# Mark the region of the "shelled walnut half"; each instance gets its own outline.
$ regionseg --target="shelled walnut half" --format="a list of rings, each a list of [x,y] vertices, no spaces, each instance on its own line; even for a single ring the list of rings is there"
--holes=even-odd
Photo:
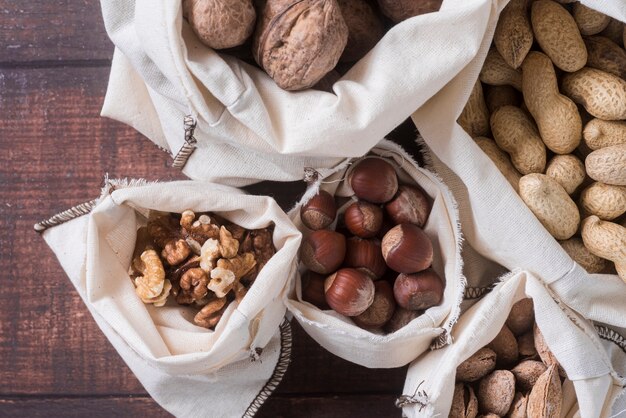
[[[193,319],[196,325],[210,329],[216,326],[224,312],[232,301],[241,302],[263,267],[276,252],[273,242],[273,226],[255,230],[248,230],[238,225],[231,223],[219,216],[207,213],[196,214],[191,210],[186,210],[181,214],[156,213],[149,218],[147,226],[139,228],[132,262],[129,271],[138,295],[144,303],[162,307],[170,299],[181,305],[200,309]]]

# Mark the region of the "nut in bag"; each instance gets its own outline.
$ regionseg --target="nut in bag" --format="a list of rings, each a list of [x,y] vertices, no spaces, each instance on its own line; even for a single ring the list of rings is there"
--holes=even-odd
[[[449,333],[458,317],[465,286],[462,272],[460,227],[457,221],[456,204],[447,188],[433,173],[418,166],[404,150],[389,141],[383,141],[362,159],[348,160],[331,176],[317,178],[302,200],[289,214],[304,236],[300,252],[302,281],[298,280],[286,303],[289,310],[307,333],[330,352],[352,362],[369,367],[389,368],[407,364],[432,346],[438,347],[449,343]],[[313,206],[308,203],[319,198],[321,192],[330,198],[329,202]],[[323,211],[334,203],[339,215],[326,216]],[[385,183],[381,188],[374,184],[367,172],[374,173],[375,180]]]
[[[272,198],[246,195],[239,190],[224,186],[188,181],[165,183],[128,182],[110,180],[99,199],[65,212],[37,226],[56,255],[101,329],[154,399],[173,415],[206,416],[208,404],[227,415],[252,414],[280,380],[289,360],[290,336],[287,323],[281,325],[285,312],[283,298],[292,285],[296,272],[295,259],[302,236]],[[193,321],[202,308],[201,298],[208,297],[208,290],[186,307],[176,303],[172,288],[161,280],[164,267],[179,262],[173,258],[181,252],[179,239],[170,239],[144,251],[145,245],[137,245],[139,230],[151,220],[171,219],[169,213],[181,214],[176,221],[182,224],[189,211],[217,215],[234,231],[233,224],[254,232],[273,226],[271,240],[277,252],[266,260],[244,296],[235,298],[221,310],[221,318],[210,325],[205,322],[215,318],[204,317],[202,321]],[[209,223],[199,219],[191,222],[187,238],[202,239],[198,235]],[[178,296],[184,301],[202,286],[188,287],[179,282]],[[144,265],[137,268],[133,266],[138,260],[132,256],[137,247]],[[142,272],[133,279],[128,271],[136,269]],[[152,231],[151,240],[156,241],[159,233]],[[210,294],[223,290],[220,283]],[[226,240],[216,240],[221,245],[226,246]],[[160,273],[157,263],[162,257]],[[222,248],[224,257],[229,248]],[[230,301],[230,292],[223,298]],[[214,275],[221,280],[225,275]],[[201,306],[192,307],[197,301]]]
[[[398,401],[407,417],[443,415],[450,413],[454,416],[474,416],[478,413],[517,416],[563,416],[600,417],[613,416],[618,413],[626,381],[618,368],[623,368],[624,352],[617,338],[603,344],[594,325],[556,299],[548,287],[529,272],[515,271],[503,277],[494,289],[464,313],[452,332],[454,343],[440,350],[428,353],[410,364],[403,395]]]

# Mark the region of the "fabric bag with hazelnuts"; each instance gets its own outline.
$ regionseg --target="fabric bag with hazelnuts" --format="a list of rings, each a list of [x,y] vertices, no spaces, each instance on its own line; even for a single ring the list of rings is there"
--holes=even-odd
[[[297,269],[295,261],[302,235],[272,198],[247,195],[237,189],[219,185],[189,181],[153,183],[107,179],[105,188],[98,199],[73,208],[35,226],[55,253],[100,328],[152,397],[165,409],[176,416],[206,416],[217,410],[223,416],[252,416],[281,379],[289,362],[291,336],[288,323],[283,321],[286,309],[283,300],[293,284]]]
[[[623,413],[626,406],[624,369],[626,365],[626,345],[623,339],[592,323],[554,298],[544,283],[530,273],[517,271],[511,273],[489,293],[464,313],[452,332],[453,344],[436,351],[429,352],[410,365],[403,393],[397,402],[407,417],[448,416],[452,418],[473,418],[478,416],[521,417],[616,417]]]
[[[368,367],[387,368],[405,365],[431,347],[438,347],[449,343],[449,333],[458,317],[465,284],[460,256],[461,238],[454,199],[444,184],[432,173],[418,166],[404,150],[384,139],[366,157],[345,161],[332,176],[317,178],[310,186],[302,200],[289,214],[304,236],[300,250],[301,278],[287,301],[287,307],[306,332],[327,350],[347,360]]]
[[[360,157],[437,92],[471,61],[480,45],[487,21],[483,11],[467,0],[306,0],[101,0],[106,31],[116,47],[103,111],[104,115],[131,125],[173,156],[176,165],[192,178],[240,186],[255,180],[297,181],[301,179],[302,167],[330,169],[346,157]],[[183,133],[183,119],[189,115],[197,125],[193,139]]]

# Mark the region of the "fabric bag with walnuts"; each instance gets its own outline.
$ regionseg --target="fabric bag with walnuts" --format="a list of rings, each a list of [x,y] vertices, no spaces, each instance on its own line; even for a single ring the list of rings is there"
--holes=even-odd
[[[151,396],[165,409],[176,416],[252,416],[280,381],[289,363],[291,338],[288,322],[281,325],[285,312],[283,298],[292,285],[296,272],[295,259],[302,236],[272,198],[246,195],[240,191],[226,186],[186,181],[163,183],[132,182],[109,180],[100,198],[62,213],[35,226],[50,246],[100,328]],[[143,303],[137,295],[129,274],[138,228],[144,223],[152,210],[180,213],[188,209],[198,212],[213,212],[247,229],[258,229],[274,225],[273,237],[276,253],[261,270],[243,300],[230,303],[214,331],[199,327],[193,323],[194,311],[174,303],[159,307]]]
[[[626,345],[615,329],[597,327],[554,297],[549,287],[530,272],[516,271],[502,277],[502,281],[489,293],[464,313],[451,333],[454,343],[440,350],[429,352],[412,363],[409,368],[402,397],[397,402],[407,417],[448,416],[452,403],[457,367],[465,360],[492,341],[502,328],[513,305],[522,298],[533,298],[535,321],[544,338],[546,344],[558,361],[567,377],[562,389],[561,417],[574,417],[591,418],[621,416],[626,408],[624,368],[626,364]]]
[[[491,13],[491,1],[445,0],[440,11],[414,17],[395,25],[366,56],[359,61],[334,85],[332,93],[312,89],[296,92],[283,91],[264,71],[225,53],[219,53],[203,45],[183,17],[182,0],[101,0],[104,20],[108,34],[116,46],[108,88],[102,114],[131,125],[173,156],[175,165],[191,178],[209,180],[237,186],[253,183],[255,179],[285,181],[301,180],[303,167],[331,169],[344,158],[362,156],[384,136],[408,117],[447,83],[470,62],[478,50]],[[184,134],[184,120],[187,115],[197,125],[193,137]]]
[[[423,229],[433,242],[434,252],[433,268],[445,283],[444,297],[440,305],[431,308],[402,328],[392,333],[384,335],[366,330],[357,326],[349,319],[331,310],[322,310],[307,302],[302,301],[300,281],[297,281],[296,289],[287,300],[287,307],[305,331],[321,345],[334,354],[347,360],[367,367],[378,368],[398,367],[407,364],[432,346],[440,347],[450,342],[449,333],[457,320],[465,287],[465,279],[462,274],[462,263],[460,252],[462,239],[457,218],[456,203],[446,186],[431,172],[418,166],[402,148],[391,142],[383,139],[366,158],[383,158],[395,167],[401,184],[418,184],[432,200],[432,210]],[[290,213],[295,225],[306,234],[307,229],[300,219],[300,207],[321,188],[338,197],[350,197],[354,194],[345,180],[351,168],[359,160],[347,160],[332,176],[320,177],[311,185],[302,200]]]

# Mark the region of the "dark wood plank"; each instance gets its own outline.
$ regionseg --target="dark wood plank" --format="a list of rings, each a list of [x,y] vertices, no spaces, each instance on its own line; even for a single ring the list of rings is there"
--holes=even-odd
[[[12,417],[53,418],[66,418],[90,416],[94,418],[116,416],[128,417],[141,416],[148,416],[156,418],[172,417],[149,397],[95,397],[61,398],[10,398],[0,399],[0,416]],[[386,395],[357,395],[351,396],[308,397],[304,396],[290,397],[276,396],[268,399],[255,417],[262,418],[286,418],[297,417],[301,418],[372,417],[400,417],[402,412],[394,406],[394,397]],[[206,416],[218,416],[214,411],[207,410]]]
[[[113,52],[113,45],[107,37],[102,20],[99,0],[57,0],[53,1],[39,0],[28,1],[0,0],[0,66],[22,66],[34,62],[47,65],[53,65],[59,61],[110,60]]]
[[[166,180],[183,178],[179,172],[171,168],[169,156],[133,130],[98,116],[106,84],[107,68],[70,68],[61,72],[53,69],[5,70],[0,73],[0,163],[0,255],[0,278],[5,285],[0,290],[0,395],[110,395],[145,394],[143,389],[100,332],[43,240],[31,230],[34,223],[70,206],[93,198],[99,190],[105,171],[113,177],[124,176]],[[396,396],[402,389],[406,369],[372,370],[353,365],[326,352],[294,324],[293,363],[277,392],[281,394],[314,394],[376,392]],[[302,191],[302,184],[279,185],[264,183],[250,188],[253,192],[273,194],[285,208],[289,208]]]

